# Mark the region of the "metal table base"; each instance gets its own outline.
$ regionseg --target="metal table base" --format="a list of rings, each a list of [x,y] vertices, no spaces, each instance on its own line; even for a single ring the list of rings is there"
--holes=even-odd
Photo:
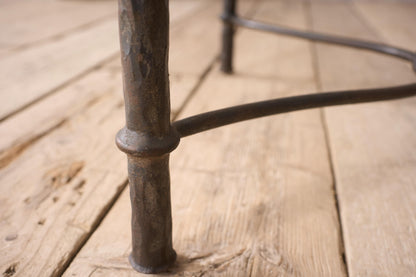
[[[126,126],[117,133],[116,140],[117,146],[128,155],[128,170],[132,212],[132,252],[129,259],[134,269],[143,273],[156,273],[165,271],[175,262],[176,254],[172,246],[172,228],[169,165],[169,155],[178,145],[182,137],[237,122],[269,115],[320,107],[378,101],[402,98],[416,95],[416,83],[401,86],[350,91],[329,92],[283,98],[242,105],[197,115],[170,123],[170,102],[168,68],[169,34],[169,0],[119,0],[119,18],[121,53],[126,119]],[[315,41],[376,51],[410,61],[416,72],[416,53],[407,50],[383,44],[310,32],[306,32],[245,19],[236,14],[236,0],[225,0],[222,18],[223,22],[221,68],[224,73],[232,73],[233,39],[236,27],[243,27],[278,34],[297,37]]]

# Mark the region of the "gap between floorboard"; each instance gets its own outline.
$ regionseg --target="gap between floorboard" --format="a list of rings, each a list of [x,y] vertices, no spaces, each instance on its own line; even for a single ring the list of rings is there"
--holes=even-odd
[[[347,276],[349,276],[348,264],[347,264],[345,248],[344,232],[340,210],[336,181],[332,151],[331,147],[327,121],[326,120],[326,116],[324,108],[320,108],[320,117],[324,132],[325,141],[326,149],[327,147],[328,158],[333,186],[334,198],[337,214],[337,218],[339,225],[340,250],[345,271]],[[314,78],[316,86],[318,93],[322,91],[322,84],[321,75],[318,64],[319,57],[318,52],[316,48],[316,42],[309,42],[309,49],[310,51]],[[305,19],[309,28],[309,29],[313,30],[314,22],[310,4],[311,0],[307,0],[303,5],[305,12]]]

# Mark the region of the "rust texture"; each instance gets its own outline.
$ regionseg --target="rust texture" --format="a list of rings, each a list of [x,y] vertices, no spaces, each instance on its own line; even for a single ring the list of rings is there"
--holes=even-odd
[[[128,160],[128,166],[131,202],[133,210],[132,215],[132,253],[129,258],[132,265],[137,271],[145,273],[157,273],[165,270],[175,261],[176,255],[172,247],[172,225],[170,195],[169,155],[167,154],[161,157],[143,158],[130,157]]]
[[[119,0],[119,19],[121,54],[121,59],[123,71],[123,84],[126,113],[126,126],[117,134],[116,141],[118,147],[128,155],[128,168],[132,213],[132,252],[129,259],[133,268],[140,272],[147,273],[155,273],[164,271],[176,260],[176,254],[172,247],[172,227],[170,193],[169,154],[179,144],[179,136],[172,127],[170,123],[170,104],[168,70],[169,24],[169,9],[167,0]]]

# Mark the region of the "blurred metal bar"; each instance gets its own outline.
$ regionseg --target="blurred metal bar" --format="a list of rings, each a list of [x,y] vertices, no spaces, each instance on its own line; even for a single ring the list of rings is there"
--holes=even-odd
[[[222,41],[221,64],[221,70],[225,73],[232,73],[233,46],[234,38],[235,28],[232,23],[233,22],[223,21]],[[231,18],[235,17],[236,13],[236,0],[224,0],[224,6],[223,13],[222,17],[227,18]]]
[[[384,44],[338,36],[306,31],[302,31],[280,26],[267,24],[260,22],[246,19],[233,15],[227,15],[222,17],[223,21],[226,23],[251,29],[277,34],[295,37],[331,44],[338,44],[336,45],[351,47],[373,51],[397,57],[411,62],[414,70],[416,73],[416,53],[408,50]]]

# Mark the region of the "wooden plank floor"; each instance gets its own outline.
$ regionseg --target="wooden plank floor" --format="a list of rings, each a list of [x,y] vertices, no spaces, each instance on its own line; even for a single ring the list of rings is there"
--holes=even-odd
[[[171,166],[173,222],[173,244],[178,253],[178,261],[166,276],[416,276],[416,98],[397,101],[310,110],[244,122],[186,138],[172,155]],[[0,275],[7,276],[144,276],[131,269],[126,258],[131,250],[130,212],[125,155],[115,148],[114,135],[124,124],[124,117],[116,15],[116,1],[0,0]],[[416,78],[408,63],[377,54],[314,43],[241,29],[236,35],[235,74],[226,76],[220,72],[218,61],[221,25],[218,19],[222,3],[218,0],[171,0],[170,75],[173,119],[228,106],[278,97],[330,90],[383,86],[415,82]],[[238,9],[241,14],[264,21],[305,29],[348,35],[391,44],[416,50],[416,3],[410,1],[240,0]]]

